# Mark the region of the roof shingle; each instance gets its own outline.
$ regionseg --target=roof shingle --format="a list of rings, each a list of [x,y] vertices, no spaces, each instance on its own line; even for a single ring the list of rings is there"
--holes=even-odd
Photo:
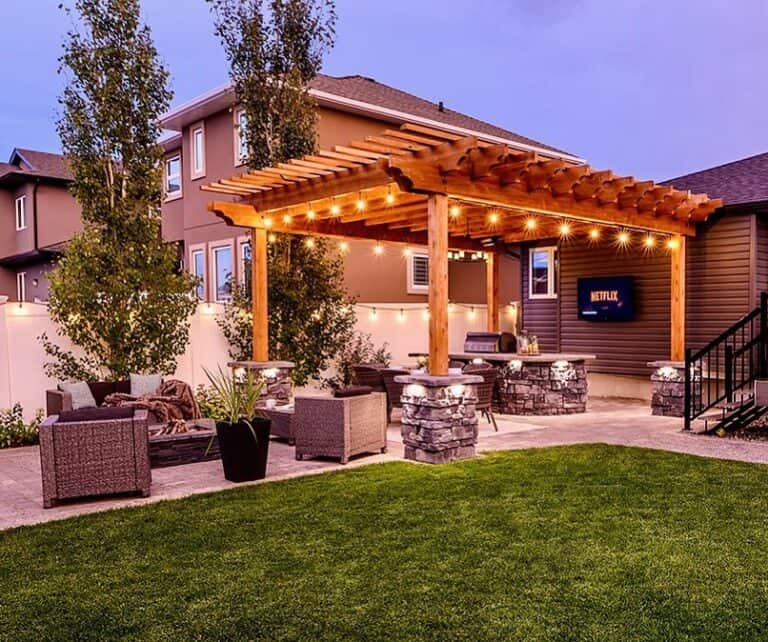
[[[733,205],[757,202],[768,201],[768,152],[757,155],[667,180],[663,183],[679,189],[687,189],[697,193],[705,193],[714,198],[722,198],[725,205]]]

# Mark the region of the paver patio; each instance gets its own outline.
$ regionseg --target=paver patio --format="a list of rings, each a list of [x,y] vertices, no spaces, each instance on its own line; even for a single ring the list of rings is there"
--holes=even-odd
[[[647,404],[629,400],[608,400],[592,399],[587,414],[535,417],[497,416],[499,430],[497,434],[484,420],[480,424],[479,451],[533,448],[582,443],[599,443],[650,448],[710,457],[768,464],[768,444],[690,435],[681,432],[681,419],[650,416]],[[223,478],[220,461],[215,461],[152,470],[152,496],[148,498],[112,498],[69,504],[46,510],[42,508],[39,454],[37,446],[0,451],[0,529],[64,518],[79,514],[179,498],[190,495],[227,489],[236,486]],[[271,442],[267,479],[260,483],[357,466],[401,460],[403,455],[399,424],[392,424],[388,430],[388,453],[356,458],[345,467],[333,461],[313,460],[296,461],[293,447],[278,441]]]

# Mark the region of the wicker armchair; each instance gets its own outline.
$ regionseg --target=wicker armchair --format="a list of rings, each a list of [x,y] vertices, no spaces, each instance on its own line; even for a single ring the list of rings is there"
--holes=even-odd
[[[148,441],[147,410],[135,410],[132,417],[113,419],[99,419],[61,423],[57,415],[48,417],[40,428],[40,448],[43,500],[44,508],[51,508],[58,500],[89,496],[134,492],[149,497],[151,478]]]
[[[339,457],[342,464],[346,464],[350,457],[361,453],[386,451],[386,433],[387,427],[385,394],[378,392],[374,392],[363,395],[339,398],[327,396],[318,396],[296,395],[293,422],[295,440],[296,458],[300,460],[307,456]]]
[[[352,366],[353,380],[356,385],[367,386],[371,387],[375,392],[386,392],[381,372],[386,366],[383,364],[360,364]]]
[[[482,414],[493,426],[495,431],[499,431],[492,410],[492,403],[497,376],[498,372],[496,368],[487,364],[467,364],[463,369],[464,374],[471,374],[483,377],[483,382],[477,385],[477,402],[476,407]]]
[[[404,384],[395,381],[395,377],[405,375],[409,375],[411,371],[400,369],[392,369],[388,368],[381,370],[381,373],[386,391],[387,403],[387,421],[391,423],[391,414],[393,408],[402,408],[401,398],[404,386]]]

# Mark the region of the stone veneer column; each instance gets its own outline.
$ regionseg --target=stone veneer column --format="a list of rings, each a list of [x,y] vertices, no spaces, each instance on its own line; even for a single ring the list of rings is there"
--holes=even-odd
[[[405,448],[405,458],[425,463],[443,463],[474,456],[478,433],[478,421],[476,415],[476,390],[475,385],[482,382],[482,377],[475,375],[451,375],[443,376],[421,375],[404,375],[394,378],[397,382],[405,384],[402,395],[402,435]]]
[[[494,410],[503,414],[528,415],[553,415],[582,413],[586,411],[588,395],[587,368],[584,361],[574,361],[558,360],[550,362],[530,362],[512,358],[509,363],[499,368],[499,378],[497,382],[498,398],[494,400]]]
[[[291,404],[293,395],[291,373],[295,366],[294,362],[282,361],[235,361],[228,364],[235,374],[253,371],[267,381],[259,401],[259,407],[265,407],[267,399],[273,399],[278,406]]]
[[[651,376],[652,388],[651,408],[653,415],[679,417],[684,416],[685,390],[685,362],[679,361],[655,361],[646,364],[654,370]],[[694,386],[700,386],[700,381],[694,381]]]

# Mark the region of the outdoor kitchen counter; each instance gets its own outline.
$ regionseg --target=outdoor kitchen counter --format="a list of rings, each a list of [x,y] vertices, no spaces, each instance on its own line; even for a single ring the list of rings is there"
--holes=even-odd
[[[587,382],[587,362],[595,359],[595,355],[567,353],[541,353],[537,355],[510,353],[450,353],[449,359],[470,362],[475,359],[482,359],[497,368],[498,374],[493,404],[495,412],[503,414],[534,415],[552,415],[582,413],[586,411],[588,387]],[[424,353],[410,353],[412,357],[424,356]]]

